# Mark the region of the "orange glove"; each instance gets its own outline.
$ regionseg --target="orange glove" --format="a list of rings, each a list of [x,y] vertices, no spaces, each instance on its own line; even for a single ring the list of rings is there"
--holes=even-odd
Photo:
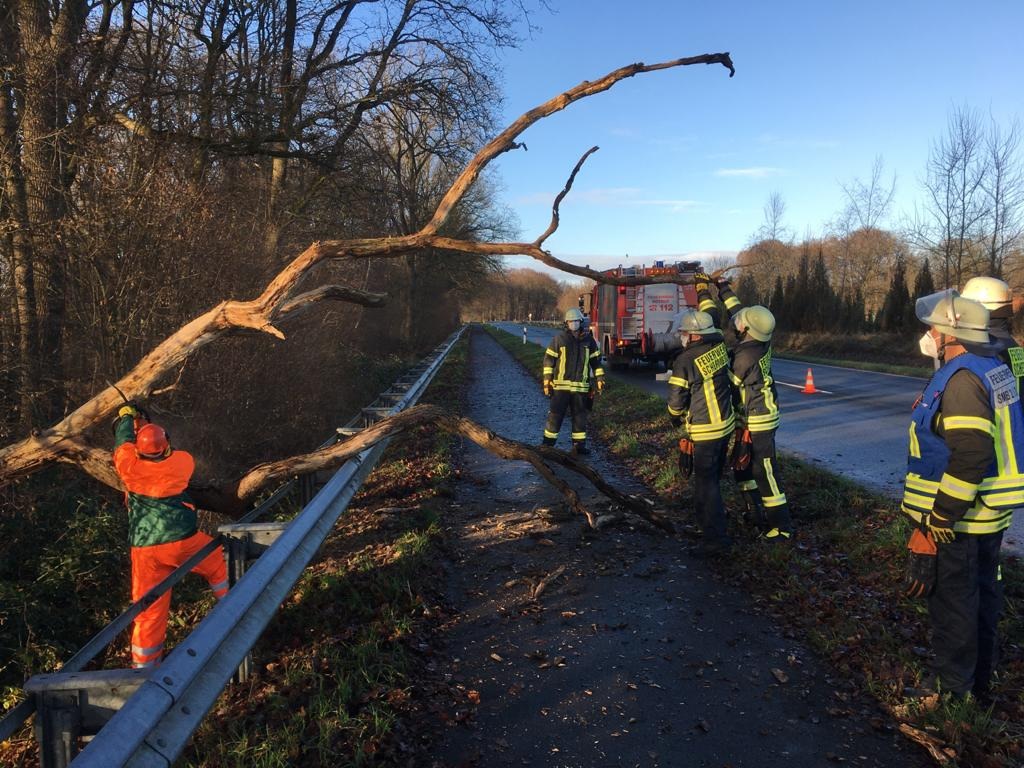
[[[678,443],[680,452],[678,463],[680,472],[683,477],[687,479],[692,476],[693,470],[693,457],[694,443],[687,438],[681,438]]]
[[[910,556],[907,567],[905,583],[905,595],[912,597],[927,597],[934,589],[937,567],[937,546],[930,534],[917,527],[913,531],[908,542]]]
[[[596,381],[596,385],[597,393],[599,394],[603,393],[606,385],[603,378],[598,378]]]

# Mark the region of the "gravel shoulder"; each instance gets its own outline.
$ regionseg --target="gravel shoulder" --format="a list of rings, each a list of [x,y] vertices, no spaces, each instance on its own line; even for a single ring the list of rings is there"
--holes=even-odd
[[[694,541],[624,524],[595,533],[563,511],[558,496],[526,464],[505,462],[467,444],[452,505],[444,519],[448,558],[444,591],[449,610],[433,641],[443,651],[435,656],[436,673],[463,696],[464,706],[448,719],[431,751],[433,766],[512,765],[563,766],[733,766],[928,765],[917,748],[903,740],[875,704],[832,677],[829,667],[762,613],[749,595],[717,578],[713,565],[692,556]],[[547,402],[522,367],[485,333],[475,333],[471,340],[466,415],[508,437],[530,443],[539,442]],[[643,490],[596,449],[591,463],[618,486],[635,493]],[[607,504],[577,478],[568,478],[595,510]],[[566,424],[559,447],[569,445]]]

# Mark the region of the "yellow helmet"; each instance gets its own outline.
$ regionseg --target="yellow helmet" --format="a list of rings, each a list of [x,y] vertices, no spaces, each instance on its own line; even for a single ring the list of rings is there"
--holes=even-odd
[[[734,318],[734,324],[739,331],[746,331],[749,336],[757,341],[766,342],[770,341],[776,325],[775,317],[767,307],[757,305],[742,308]]]

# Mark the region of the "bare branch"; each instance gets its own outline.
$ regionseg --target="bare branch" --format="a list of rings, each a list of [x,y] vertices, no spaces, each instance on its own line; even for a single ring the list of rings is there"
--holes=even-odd
[[[539,248],[543,245],[543,243],[550,235],[556,231],[559,224],[559,207],[561,202],[571,189],[573,183],[577,174],[588,157],[600,148],[595,146],[591,148],[582,156],[573,169],[562,191],[556,197],[552,209],[552,218],[549,227],[534,241],[534,245]]]

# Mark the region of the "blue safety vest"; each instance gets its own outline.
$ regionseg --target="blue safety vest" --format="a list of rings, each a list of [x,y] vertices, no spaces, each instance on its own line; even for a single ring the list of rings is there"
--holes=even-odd
[[[1024,411],[1020,406],[1020,396],[1015,377],[1009,368],[997,358],[965,353],[948,362],[934,374],[913,410],[909,433],[909,457],[902,508],[914,521],[920,521],[923,514],[932,510],[939,489],[953,497],[972,502],[970,509],[953,527],[958,532],[981,534],[1002,531],[1010,525],[1013,509],[1024,506],[1024,475],[1021,471],[1024,458]],[[942,436],[936,433],[935,427],[943,393],[951,377],[962,369],[970,370],[982,383],[992,404],[994,421],[978,417],[941,415],[943,429],[979,429],[990,435],[994,442],[996,458],[980,484],[968,483],[945,473],[950,453]]]

